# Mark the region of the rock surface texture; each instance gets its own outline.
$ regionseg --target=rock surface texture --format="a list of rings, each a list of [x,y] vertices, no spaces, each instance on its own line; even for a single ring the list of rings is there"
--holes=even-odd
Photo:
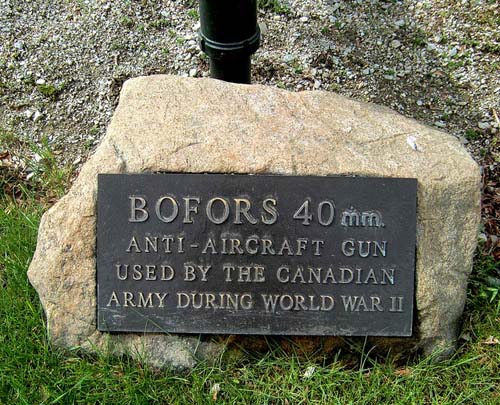
[[[29,270],[29,279],[38,292],[46,313],[50,337],[56,345],[67,347],[80,346],[88,350],[110,350],[115,354],[128,353],[160,367],[190,368],[199,360],[213,358],[223,350],[222,345],[190,336],[151,334],[107,334],[96,331],[96,312],[95,249],[97,174],[156,172],[261,173],[291,175],[351,175],[418,178],[418,200],[415,337],[406,341],[428,353],[440,348],[449,349],[454,346],[465,301],[467,278],[471,270],[479,223],[480,179],[479,169],[458,140],[445,133],[420,124],[383,107],[357,102],[332,93],[318,91],[293,93],[262,86],[236,85],[208,79],[196,79],[167,76],[151,76],[129,80],[123,86],[120,101],[105,138],[93,156],[83,167],[79,177],[67,195],[44,215],[40,228],[37,248]]]

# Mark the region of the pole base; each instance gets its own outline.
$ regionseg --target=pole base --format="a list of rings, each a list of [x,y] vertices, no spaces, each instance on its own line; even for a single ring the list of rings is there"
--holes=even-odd
[[[210,74],[212,78],[237,83],[250,84],[251,78],[251,64],[250,55],[246,56],[217,58],[210,58]]]

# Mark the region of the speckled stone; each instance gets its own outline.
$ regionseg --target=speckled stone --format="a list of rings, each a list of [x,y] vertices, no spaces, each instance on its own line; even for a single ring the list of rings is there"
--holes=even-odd
[[[478,167],[457,139],[441,131],[425,126],[381,106],[358,102],[329,92],[311,91],[295,93],[257,85],[237,85],[209,79],[198,79],[159,75],[132,79],[124,84],[118,106],[106,135],[95,153],[84,166],[69,193],[50,209],[42,218],[36,251],[28,273],[31,282],[38,292],[46,314],[50,337],[56,345],[67,347],[79,346],[89,351],[108,350],[115,354],[127,353],[159,367],[191,368],[198,360],[214,358],[223,351],[223,345],[214,341],[188,336],[153,334],[106,334],[96,330],[95,233],[97,173],[177,172],[264,173],[295,175],[354,175],[418,178],[418,202],[415,337],[406,341],[428,353],[443,348],[447,354],[454,346],[466,296],[466,282],[471,270],[480,216],[480,176]]]

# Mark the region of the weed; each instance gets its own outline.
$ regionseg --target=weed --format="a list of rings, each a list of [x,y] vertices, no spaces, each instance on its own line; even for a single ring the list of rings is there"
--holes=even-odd
[[[120,20],[120,24],[127,28],[132,28],[134,25],[134,21],[129,17],[125,15],[126,16],[122,16]]]
[[[475,292],[480,301],[486,301],[494,306],[497,316],[500,312],[500,267],[498,262],[496,262],[492,256],[480,256],[476,258],[474,269],[474,276],[471,281],[471,286],[477,290]]]
[[[89,131],[90,135],[94,136],[98,134],[99,130],[100,129],[96,126],[93,126]]]
[[[293,69],[294,73],[299,74],[300,74],[303,72],[304,68],[301,64],[297,59],[293,59],[287,62],[287,64]]]
[[[22,77],[21,79],[22,83],[28,86],[33,86],[36,84],[35,81],[34,77],[30,74],[27,75]]]
[[[160,30],[170,26],[170,21],[164,18],[160,18],[160,19],[153,20],[149,25],[153,28],[157,30]]]
[[[344,25],[340,20],[336,20],[334,23],[334,27],[337,29],[342,29]]]
[[[453,70],[457,69],[466,65],[464,60],[451,60],[453,61],[449,61],[446,66],[450,69]]]
[[[486,42],[481,46],[481,50],[484,52],[491,53],[498,55],[500,55],[500,43]]]
[[[12,59],[17,61],[18,60],[19,60],[22,54],[20,51],[16,50],[11,53],[11,57]]]
[[[450,40],[449,39],[447,35],[443,34],[439,39],[438,43],[443,44],[441,45],[445,45],[448,44]]]
[[[65,86],[65,82],[62,82],[62,83],[58,85],[48,84],[46,83],[37,85],[37,88],[40,93],[46,97],[52,100],[56,100],[58,95],[64,90]]]
[[[31,143],[31,148],[36,158],[30,161],[29,165],[33,173],[32,180],[39,186],[37,187],[49,195],[53,195],[60,198],[65,192],[70,181],[72,171],[70,166],[63,167],[59,167],[54,154],[50,146],[47,138],[42,138],[40,144]]]
[[[423,46],[425,45],[427,41],[426,37],[417,35],[413,37],[413,43],[418,46]]]
[[[416,46],[425,46],[425,45],[427,42],[427,37],[428,37],[427,33],[423,30],[419,28],[417,28],[417,29],[413,36],[412,41]]]
[[[125,49],[125,45],[122,43],[122,39],[116,39],[112,41],[110,46],[110,50],[114,51],[118,51],[124,49]]]
[[[187,15],[193,19],[198,20],[199,18],[199,17],[197,9],[190,9],[187,13]]]
[[[20,116],[18,115],[14,115],[16,116],[11,117],[10,122],[10,126],[15,127],[20,124],[20,123],[22,120]]]
[[[470,141],[473,141],[479,139],[480,135],[480,133],[473,129],[468,129],[465,133],[465,138]]]
[[[17,141],[18,143],[18,137],[12,132],[2,128],[0,128],[0,147],[9,148],[13,146]],[[0,152],[2,151],[0,148]]]
[[[327,90],[333,92],[340,92],[341,88],[340,84],[336,83],[332,83],[328,84]]]
[[[86,13],[89,13],[90,11],[90,6],[83,0],[75,0],[75,2],[81,10],[82,10]]]
[[[283,14],[286,15],[290,13],[290,9],[288,5],[284,4],[281,0],[258,0],[258,8],[269,11],[279,14]]]
[[[198,0],[183,0],[182,2],[186,8],[194,8],[198,6]]]
[[[84,149],[88,151],[92,149],[94,146],[94,140],[92,139],[88,139],[84,141],[83,145]]]
[[[298,62],[294,63],[293,62],[292,67],[293,69],[295,74],[302,74],[304,69],[302,65]]]
[[[449,121],[451,117],[451,114],[449,113],[443,113],[441,116],[441,120],[445,121]]]

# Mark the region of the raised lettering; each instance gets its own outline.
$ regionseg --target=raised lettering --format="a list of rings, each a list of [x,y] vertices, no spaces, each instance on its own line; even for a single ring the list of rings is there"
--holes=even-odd
[[[145,209],[147,204],[145,198],[138,196],[129,196],[130,204],[130,211],[129,222],[144,222],[148,219],[149,215]]]
[[[276,200],[272,198],[268,198],[263,201],[263,208],[266,213],[270,215],[270,218],[265,216],[263,213],[261,216],[261,220],[264,224],[269,225],[275,224],[278,218],[278,213],[276,208],[277,204]]]
[[[353,256],[355,251],[354,244],[354,240],[350,239],[349,239],[342,242],[342,252],[345,256],[349,257]]]
[[[146,236],[145,239],[145,247],[144,251],[147,253],[153,252],[157,252],[158,250],[158,237],[154,237]]]
[[[230,213],[229,203],[226,199],[218,197],[214,197],[209,200],[206,207],[206,213],[208,218],[212,223],[217,224],[221,224],[225,222],[228,218]],[[213,207],[216,202],[221,202],[223,206],[222,214],[218,218],[214,216],[214,211]]]
[[[334,219],[335,214],[335,210],[333,202],[327,200],[325,201],[321,201],[318,205],[318,222],[323,226],[328,226],[332,224]],[[328,207],[328,211],[329,213],[327,219],[324,219],[324,206]]]
[[[404,297],[400,296],[392,296],[391,298],[390,296],[391,302],[391,306],[389,310],[389,312],[403,312],[403,301]]]
[[[133,236],[130,242],[128,248],[127,246],[126,252],[131,252],[133,247],[134,250],[134,253],[141,253],[141,251],[135,236]]]
[[[236,205],[235,218],[234,224],[242,224],[241,217],[241,213],[245,217],[248,222],[252,224],[255,224],[259,221],[253,217],[249,211],[251,207],[251,204],[249,200],[244,198],[235,198],[234,200]]]
[[[156,201],[155,207],[155,211],[157,216],[161,221],[166,223],[170,223],[175,220],[178,214],[179,209],[177,201],[172,197],[168,196],[164,196],[160,198]],[[162,213],[162,205],[165,200],[169,200],[172,206],[172,211],[170,215],[165,217]]]
[[[205,254],[209,251],[207,250],[210,249],[212,251],[209,253],[213,254],[217,254],[217,250],[215,248],[215,241],[211,238],[209,238],[206,243],[204,249],[203,247],[202,253]]]
[[[120,280],[126,280],[128,277],[128,269],[129,265],[125,265],[117,264],[115,265],[117,276],[117,278]],[[124,271],[120,271],[123,267]]]
[[[185,197],[183,198],[185,205],[185,213],[183,223],[186,224],[190,224],[194,223],[194,221],[191,215],[191,213],[198,214],[198,208],[198,204],[200,204],[200,198],[198,197]],[[191,202],[195,202],[197,205],[193,206],[191,206]]]
[[[112,306],[114,303],[114,306],[118,307],[121,306],[119,301],[118,299],[115,291],[113,291],[109,300],[107,304],[105,305],[108,307]]]
[[[139,307],[145,307],[143,308],[153,307],[153,304],[152,293],[148,293],[146,297],[142,292],[139,292],[138,308]]]

